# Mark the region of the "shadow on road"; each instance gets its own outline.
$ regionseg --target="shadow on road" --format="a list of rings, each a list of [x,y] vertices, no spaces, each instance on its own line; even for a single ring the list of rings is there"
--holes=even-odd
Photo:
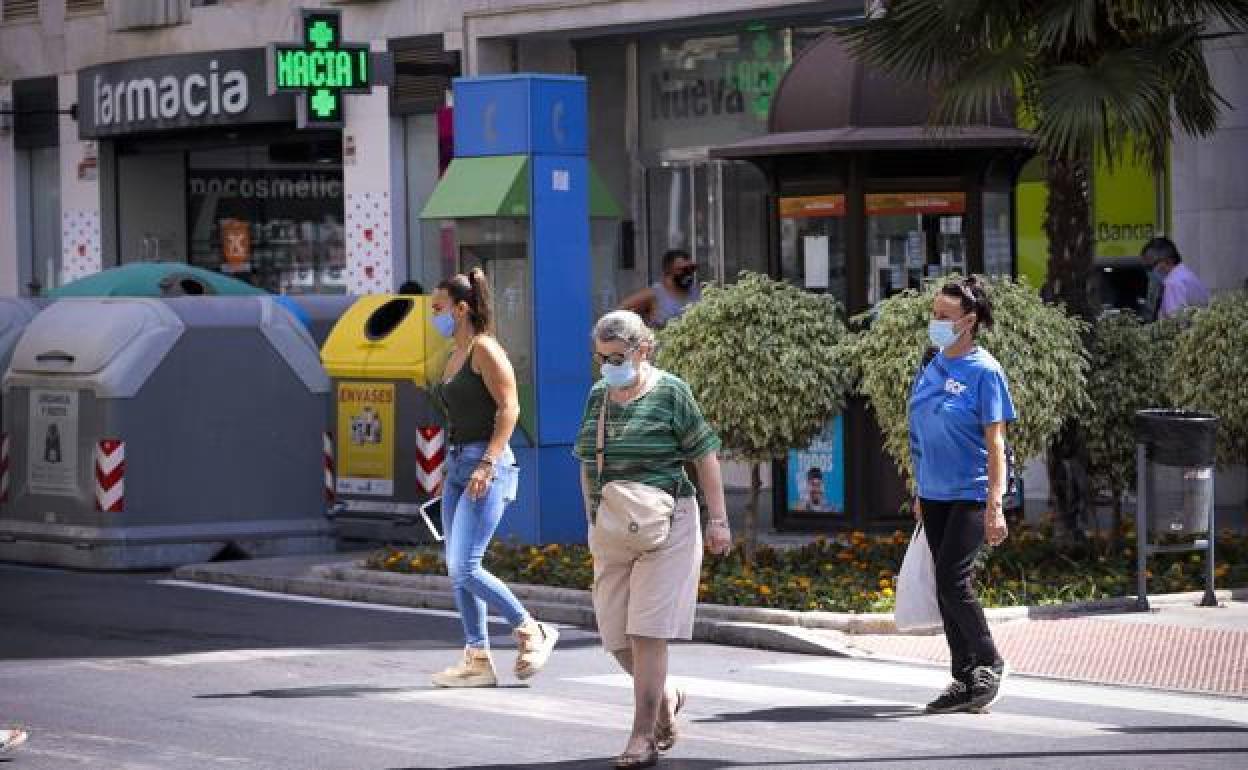
[[[255,698],[280,699],[318,698],[341,698],[364,697],[381,694],[442,691],[432,686],[388,687],[349,685],[326,685],[320,686],[259,690],[242,693],[223,693],[196,695],[195,699],[232,699]],[[528,684],[504,684],[493,689],[530,689]]]
[[[985,762],[1020,760],[1038,760],[1131,757],[1241,755],[1248,754],[1248,748],[1182,748],[1166,749],[1142,747],[1138,749],[1010,752],[971,754],[926,754],[848,758],[842,757],[804,761],[786,761],[770,762],[663,758],[661,766],[664,770],[713,770],[717,768],[754,767],[827,767],[860,764],[898,764],[913,763],[920,768],[931,763],[964,761]],[[591,770],[600,770],[607,765],[607,758],[520,764],[512,763],[502,764],[458,766],[457,770]],[[412,766],[390,770],[427,770],[427,768]]]
[[[845,721],[881,721],[926,716],[919,706],[858,705],[840,706],[794,707],[779,707],[732,713],[723,713],[710,717],[692,720],[701,723],[725,723],[748,722],[773,723],[815,723]]]

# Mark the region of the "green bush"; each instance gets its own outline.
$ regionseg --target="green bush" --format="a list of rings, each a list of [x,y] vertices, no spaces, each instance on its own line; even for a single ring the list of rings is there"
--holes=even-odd
[[[825,295],[817,295],[759,274],[746,273],[732,286],[707,289],[701,300],[660,333],[657,364],[688,382],[703,411],[720,436],[727,455],[752,463],[767,462],[781,457],[790,449],[808,444],[831,417],[841,412],[851,378],[834,356],[835,347],[847,334],[840,305]]]
[[[1089,411],[1086,389],[1087,359],[1080,336],[1085,328],[1084,322],[1066,315],[1059,307],[1044,303],[1034,289],[1010,279],[998,278],[985,280],[994,308],[995,329],[982,331],[979,343],[996,357],[1004,369],[1019,418],[1008,430],[1010,444],[1020,461],[1039,454],[1067,416]],[[936,293],[946,281],[957,279],[956,275],[932,282],[921,292],[910,290],[880,302],[868,327],[849,336],[838,351],[837,359],[853,366],[858,376],[858,390],[869,399],[884,436],[884,447],[913,486],[908,429],[908,398],[923,352],[928,345],[927,326]],[[853,319],[860,328],[868,323],[868,315]]]
[[[709,288],[701,300],[660,333],[657,364],[688,382],[707,419],[721,437],[725,454],[751,463],[751,490],[745,518],[746,552],[751,555],[757,536],[757,505],[761,485],[760,464],[782,458],[790,449],[808,445],[832,417],[842,411],[851,375],[836,357],[836,346],[847,334],[840,305],[825,295],[817,295],[759,274],[744,272],[737,283],[723,288]]]
[[[1089,455],[1089,472],[1097,487],[1110,493],[1117,509],[1124,493],[1134,487],[1136,473],[1134,414],[1141,409],[1171,407],[1172,403],[1164,382],[1166,365],[1173,355],[1176,338],[1181,328],[1179,321],[1168,320],[1150,324],[1141,323],[1133,313],[1116,313],[1100,319],[1093,328],[1090,340],[1088,390],[1091,408],[1083,420]]]
[[[1248,461],[1248,292],[1240,291],[1218,298],[1207,308],[1196,311],[1191,317],[1191,323],[1178,337],[1165,377],[1168,389],[1176,406],[1209,411],[1220,417],[1217,444],[1219,464],[1224,466]]]

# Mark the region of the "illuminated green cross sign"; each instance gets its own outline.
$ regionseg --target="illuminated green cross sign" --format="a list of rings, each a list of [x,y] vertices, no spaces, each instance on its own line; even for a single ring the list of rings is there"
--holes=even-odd
[[[269,46],[269,93],[288,92],[298,94],[299,113],[298,127],[340,127],[343,122],[343,93],[368,93],[374,84],[372,60],[368,45],[342,43],[340,32],[340,12],[336,10],[305,10],[301,13],[303,45],[273,44]]]

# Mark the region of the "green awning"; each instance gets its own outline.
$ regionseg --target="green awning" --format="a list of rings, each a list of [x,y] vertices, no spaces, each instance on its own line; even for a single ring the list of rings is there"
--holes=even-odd
[[[527,155],[455,158],[438,184],[421,214],[423,219],[444,219],[486,217],[527,217],[530,209],[530,190]]]
[[[420,215],[424,219],[445,219],[487,217],[527,217],[530,209],[530,186],[528,157],[521,155],[457,158],[453,160]],[[590,216],[597,218],[621,218],[622,211],[591,163],[589,176]]]
[[[589,170],[590,216],[594,218],[612,218],[619,219],[622,215],[622,211],[591,162]]]

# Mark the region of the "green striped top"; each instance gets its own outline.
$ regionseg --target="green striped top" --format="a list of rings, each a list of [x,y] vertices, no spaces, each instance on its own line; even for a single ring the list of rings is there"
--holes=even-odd
[[[694,488],[683,468],[684,462],[701,458],[720,448],[720,441],[703,416],[688,385],[675,375],[660,370],[659,380],[649,392],[628,404],[609,403],[606,429],[606,450],[602,484],[617,481],[636,481],[664,489],[678,498],[694,495]],[[590,392],[573,452],[584,463],[596,495],[597,489],[596,443],[599,411],[607,391],[605,382],[599,381]]]

